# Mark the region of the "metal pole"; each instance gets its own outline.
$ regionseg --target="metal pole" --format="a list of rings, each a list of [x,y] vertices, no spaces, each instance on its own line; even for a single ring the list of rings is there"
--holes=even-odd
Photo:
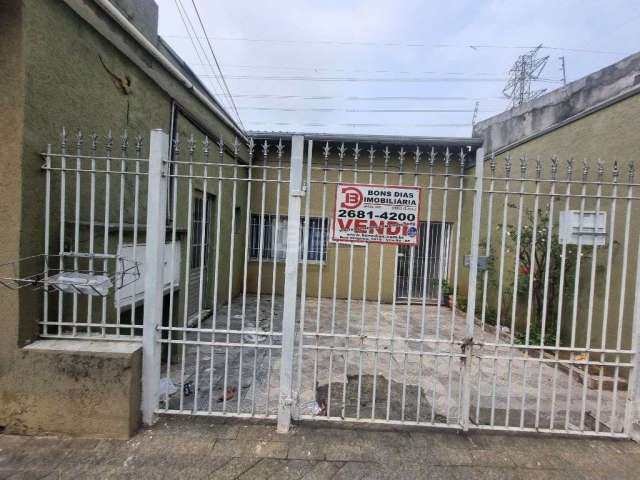
[[[282,433],[288,433],[291,424],[292,402],[292,382],[296,308],[298,267],[299,260],[301,197],[305,194],[302,190],[302,183],[304,136],[292,136],[291,151],[287,242],[285,270],[285,281],[282,338],[282,346],[280,376],[280,395],[278,409],[278,419],[277,432]]]
[[[145,253],[144,278],[143,355],[142,396],[142,416],[144,424],[151,425],[155,422],[155,412],[158,406],[158,396],[160,376],[160,359],[159,326],[162,322],[163,304],[163,255],[165,239],[166,217],[167,178],[164,173],[166,164],[168,160],[169,138],[162,130],[151,130],[150,141],[147,204],[146,249]]]
[[[476,151],[476,161],[475,166],[476,178],[475,199],[474,197],[469,271],[468,298],[466,317],[466,327],[464,347],[463,384],[462,411],[460,420],[464,431],[469,430],[469,422],[471,383],[470,373],[471,365],[474,331],[477,275],[480,233],[482,199],[483,189],[484,149],[482,147]]]

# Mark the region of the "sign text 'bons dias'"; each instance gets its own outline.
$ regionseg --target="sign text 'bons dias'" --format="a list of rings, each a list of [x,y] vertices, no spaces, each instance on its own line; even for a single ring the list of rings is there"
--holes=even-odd
[[[351,184],[338,184],[336,191],[332,240],[339,243],[381,243],[403,245],[417,245],[419,228],[420,187],[394,186]]]

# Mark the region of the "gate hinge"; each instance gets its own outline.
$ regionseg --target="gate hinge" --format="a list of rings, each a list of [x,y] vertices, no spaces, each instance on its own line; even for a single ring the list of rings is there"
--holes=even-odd
[[[291,196],[296,197],[304,197],[306,194],[307,187],[305,183],[300,190],[292,190],[290,193]]]

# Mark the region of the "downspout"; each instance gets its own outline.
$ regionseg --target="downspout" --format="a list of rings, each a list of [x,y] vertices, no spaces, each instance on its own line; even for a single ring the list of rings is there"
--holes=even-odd
[[[248,142],[246,135],[219,105],[211,101],[209,97],[199,89],[171,62],[156,47],[108,0],[93,0],[104,10],[146,50],[171,74],[175,77],[205,105],[217,115],[222,120],[224,124],[232,129],[244,142]]]

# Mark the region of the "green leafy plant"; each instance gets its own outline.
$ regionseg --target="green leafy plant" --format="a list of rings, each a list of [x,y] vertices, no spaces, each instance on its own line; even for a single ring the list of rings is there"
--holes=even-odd
[[[536,210],[527,209],[519,230],[517,225],[509,224],[505,226],[506,242],[503,270],[505,275],[500,299],[502,303],[500,325],[510,325],[514,297],[517,302],[516,308],[518,317],[521,321],[516,323],[515,338],[522,343],[527,342],[527,332],[523,321],[528,315],[529,295],[531,295],[530,325],[528,335],[528,343],[533,344],[540,344],[543,339],[542,325],[544,321],[544,344],[555,343],[556,329],[561,294],[566,305],[572,301],[576,255],[575,246],[567,245],[563,247],[558,238],[556,224],[549,235],[549,207]],[[494,254],[490,260],[491,282],[494,287],[498,285],[498,267],[496,258]],[[491,324],[497,324],[497,309],[486,309],[484,320]],[[515,267],[515,256],[517,256],[518,268],[515,281],[512,277]],[[503,226],[498,224],[498,230],[502,231]],[[512,204],[510,208],[518,208]],[[514,286],[517,292],[514,296]]]

